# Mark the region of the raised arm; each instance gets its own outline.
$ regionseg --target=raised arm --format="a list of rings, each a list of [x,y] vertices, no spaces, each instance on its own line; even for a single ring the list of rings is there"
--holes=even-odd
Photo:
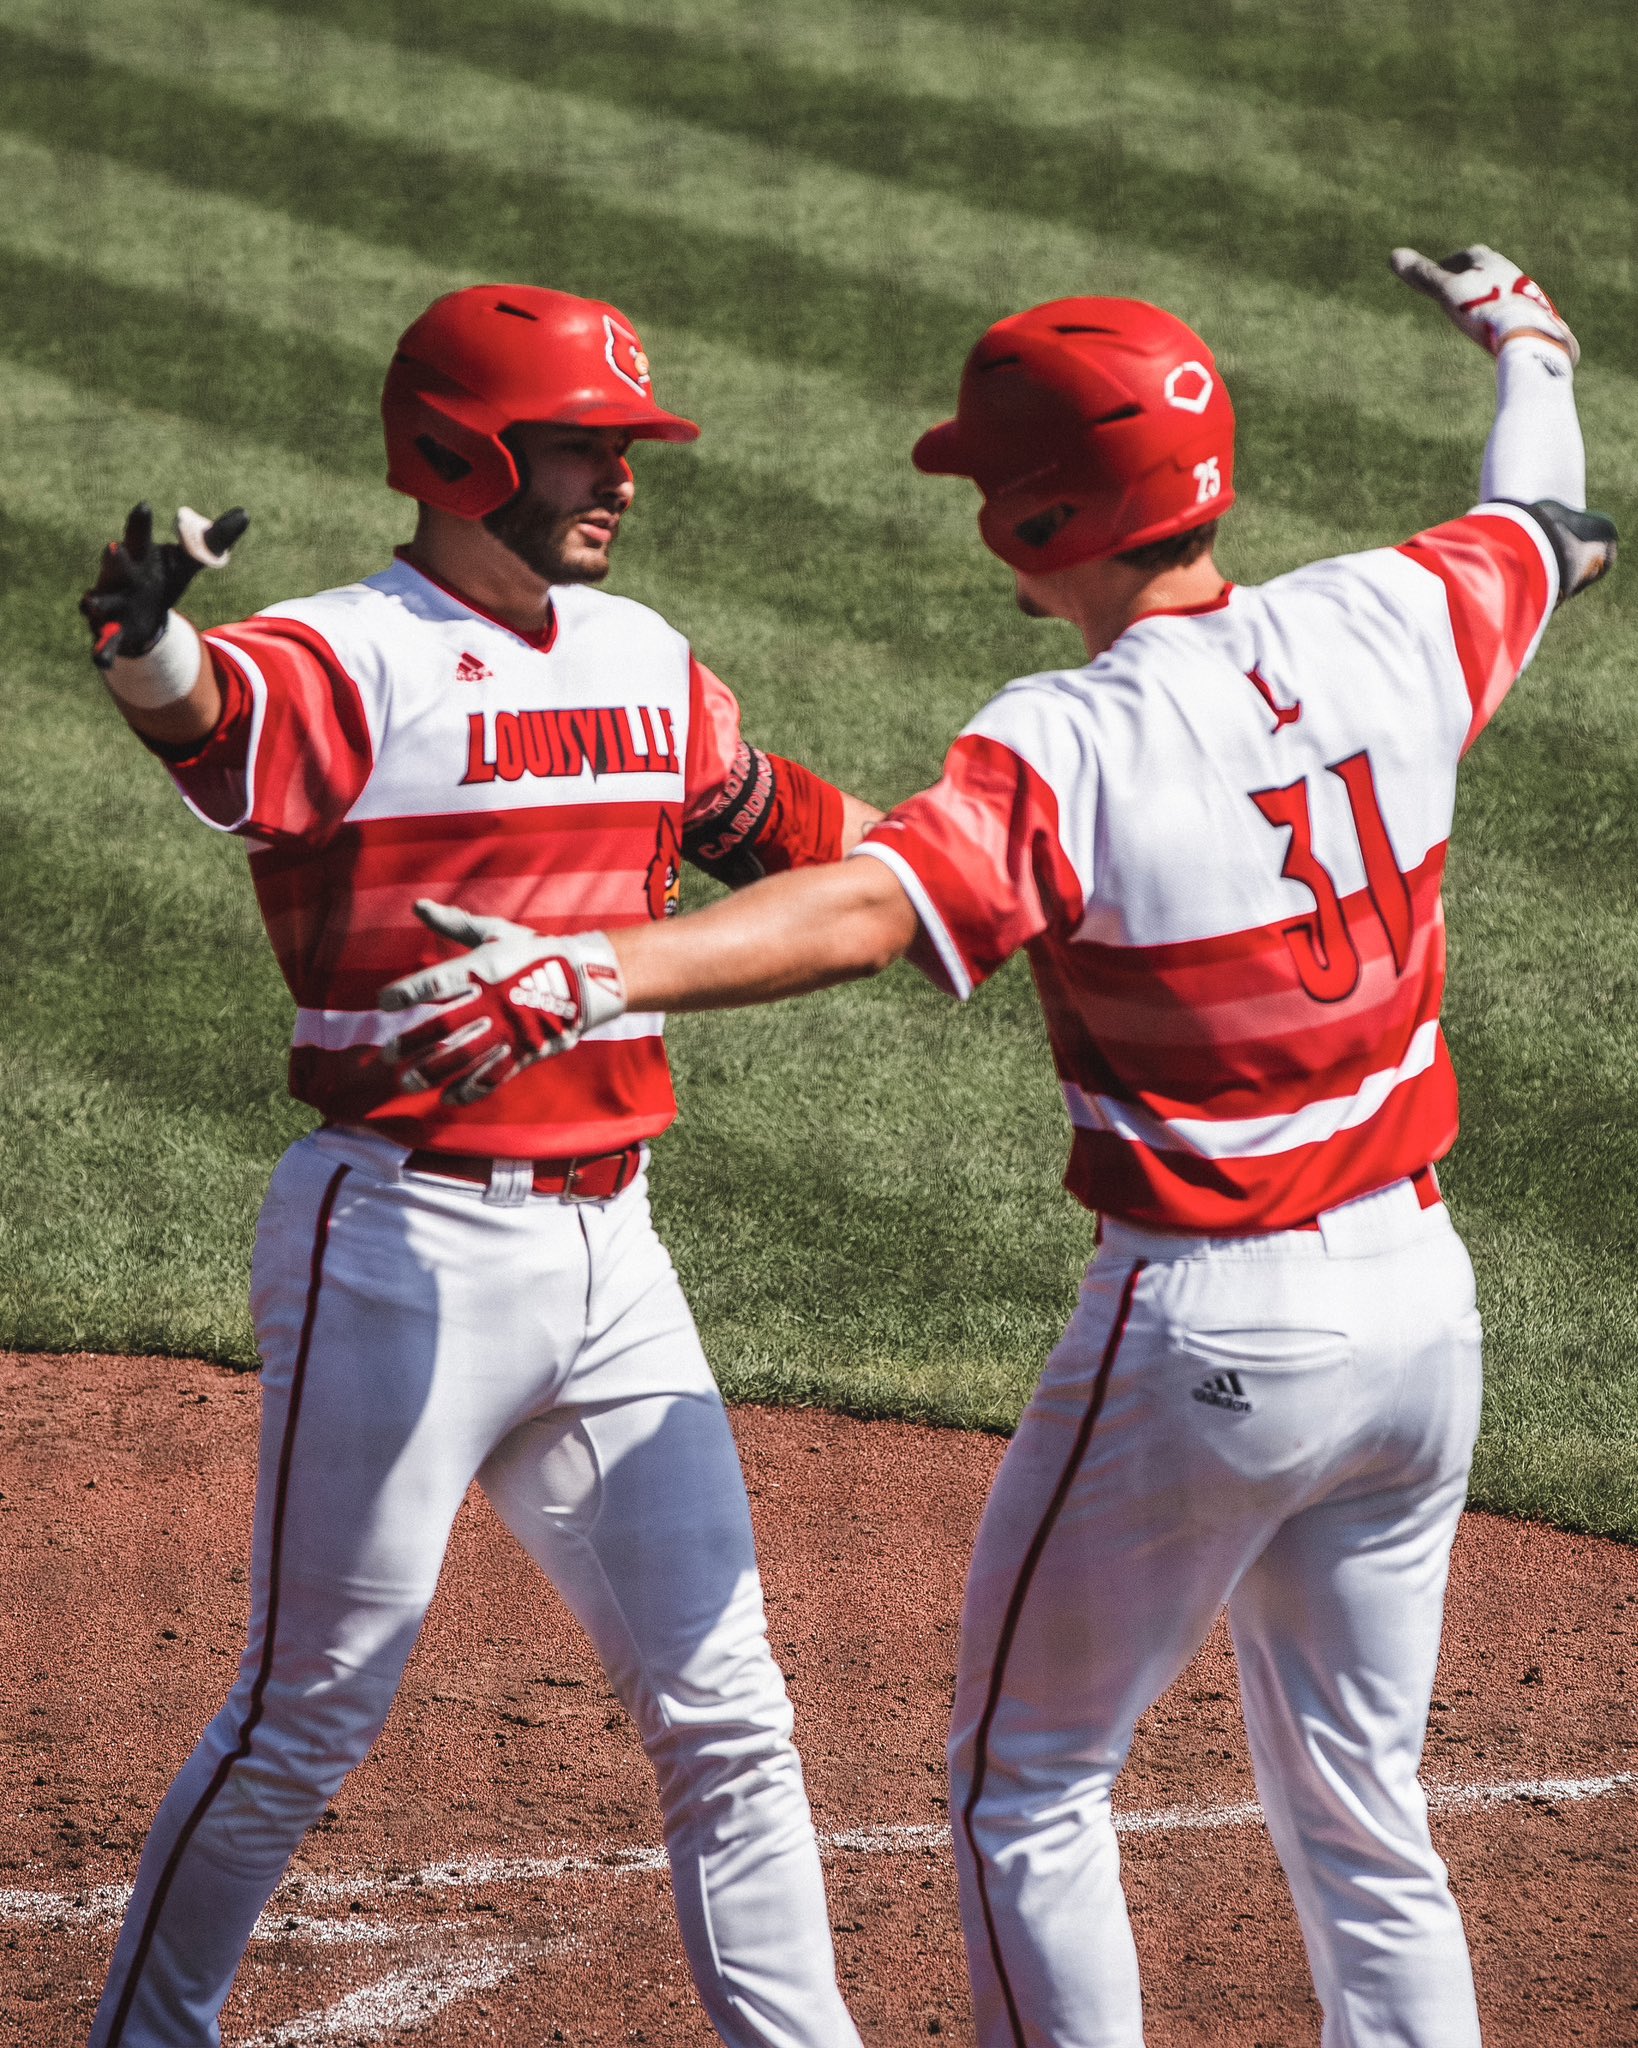
[[[1573,378],[1581,354],[1576,338],[1547,293],[1507,258],[1481,243],[1435,262],[1406,247],[1392,251],[1391,266],[1403,282],[1436,301],[1459,330],[1496,357],[1497,409],[1481,467],[1480,499],[1521,504],[1535,511],[1559,559],[1561,603],[1604,574],[1614,561],[1616,538],[1611,522],[1587,510],[1585,449],[1574,397]]]
[[[221,714],[221,695],[213,668],[191,623],[173,609],[201,568],[222,569],[249,524],[248,514],[236,507],[211,523],[186,506],[177,513],[175,542],[154,542],[152,509],[145,500],[132,508],[121,539],[105,548],[96,583],[79,605],[93,635],[93,658],[124,718],[140,735],[163,746],[185,746],[204,739],[215,727]]]

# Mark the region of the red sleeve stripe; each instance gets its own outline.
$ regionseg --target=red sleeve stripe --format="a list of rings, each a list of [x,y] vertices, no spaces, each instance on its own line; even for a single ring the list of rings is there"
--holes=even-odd
[[[334,833],[362,792],[373,768],[373,743],[359,687],[322,634],[294,619],[256,617],[207,636],[213,651],[231,659],[250,680],[256,705],[246,769],[247,809],[235,828],[275,841],[325,839]]]
[[[1540,607],[1540,616],[1519,663],[1520,671],[1529,666],[1537,651],[1560,596],[1561,576],[1558,558],[1539,521],[1522,506],[1503,502],[1490,502],[1475,508],[1469,516],[1509,520],[1532,542],[1546,580],[1545,595]]]
[[[872,857],[888,867],[905,890],[935,950],[951,991],[958,1000],[965,1001],[973,994],[974,981],[950,933],[920,877],[907,859],[895,849],[867,839],[853,849],[853,854]]]
[[[710,801],[731,772],[741,735],[739,709],[735,696],[722,681],[690,652],[689,659],[689,723],[685,772],[685,818],[691,821]]]
[[[213,829],[229,833],[241,831],[249,821],[254,810],[256,757],[266,717],[268,692],[265,678],[252,657],[211,634],[203,636],[213,658],[236,672],[248,695],[250,711],[242,770],[244,796],[235,816],[227,820],[210,815],[189,787],[188,768],[194,764],[182,764],[172,773],[180,794],[194,815]],[[225,786],[223,778],[216,777],[211,785],[219,790]]]
[[[1535,653],[1556,599],[1558,569],[1544,538],[1528,515],[1508,506],[1493,506],[1415,537],[1398,550],[1444,584],[1453,639],[1473,713],[1466,744],[1470,746]]]
[[[1011,954],[1049,930],[1072,931],[1082,915],[1083,884],[1060,840],[1057,792],[1032,764],[1005,742],[971,731],[959,737],[949,752],[940,783],[910,798],[873,827],[859,849],[883,857],[890,849],[915,877],[921,893],[911,892],[929,935],[937,948],[941,931],[964,972],[957,977],[940,946],[939,958],[958,996],[996,970]]]
[[[329,640],[318,629],[301,619],[281,615],[276,617],[255,616],[229,631],[252,634],[257,640],[266,642],[274,653],[282,653],[281,641],[294,642],[314,658],[332,682],[341,684],[335,699],[336,717],[348,749],[361,760],[365,775],[373,763],[374,745],[362,692]]]

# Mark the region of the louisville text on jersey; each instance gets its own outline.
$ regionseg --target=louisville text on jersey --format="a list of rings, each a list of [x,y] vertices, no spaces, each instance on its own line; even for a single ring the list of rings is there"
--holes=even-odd
[[[675,774],[681,772],[670,708],[646,705],[474,712],[467,716],[467,750],[463,785],[536,778],[578,778],[589,770],[593,777],[629,774]]]

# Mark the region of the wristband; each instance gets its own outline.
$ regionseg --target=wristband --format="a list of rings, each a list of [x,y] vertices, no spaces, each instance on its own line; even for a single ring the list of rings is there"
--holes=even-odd
[[[1509,358],[1516,360],[1533,359],[1547,365],[1555,376],[1572,375],[1576,360],[1567,346],[1538,327],[1518,326],[1499,337],[1496,353],[1498,364]]]
[[[192,693],[200,674],[202,651],[200,637],[187,619],[171,610],[157,639],[145,653],[134,657],[116,656],[103,674],[110,691],[123,702],[137,709],[157,709],[184,700]]]

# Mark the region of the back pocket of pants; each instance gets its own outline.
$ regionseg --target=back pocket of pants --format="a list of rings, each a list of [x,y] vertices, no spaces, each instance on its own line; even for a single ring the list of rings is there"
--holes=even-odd
[[[1343,1332],[1300,1326],[1191,1326],[1170,1331],[1164,1393],[1174,1423],[1191,1441],[1201,1464],[1253,1484],[1281,1484],[1319,1464],[1359,1423],[1355,1411],[1360,1396],[1350,1340]]]

